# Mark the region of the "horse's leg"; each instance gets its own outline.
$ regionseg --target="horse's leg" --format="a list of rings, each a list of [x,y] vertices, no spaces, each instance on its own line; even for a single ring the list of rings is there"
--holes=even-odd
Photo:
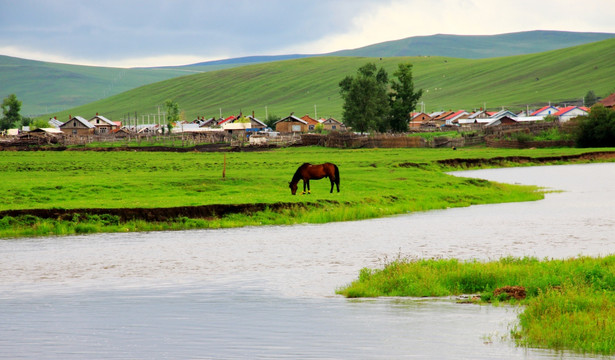
[[[307,184],[307,193],[310,194],[311,194],[310,189],[310,183],[308,179]]]
[[[303,196],[306,192],[306,188],[307,180],[305,179],[303,179],[303,190],[302,194]]]
[[[333,177],[329,177],[331,186],[330,193],[332,193],[333,192],[334,184],[335,181]]]

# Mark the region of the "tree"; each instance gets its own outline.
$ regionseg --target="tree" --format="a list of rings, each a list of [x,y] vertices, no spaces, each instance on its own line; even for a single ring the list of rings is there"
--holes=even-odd
[[[584,106],[590,107],[594,105],[597,101],[597,97],[593,90],[589,90],[585,96],[584,99]]]
[[[21,117],[19,113],[21,108],[22,102],[18,100],[15,94],[11,94],[5,98],[2,103],[3,118],[0,121],[0,130],[5,130],[11,128],[17,124],[21,122]]]
[[[388,76],[385,70],[381,67],[379,71],[374,63],[369,63],[359,68],[355,76],[347,76],[339,83],[340,89],[340,93],[344,101],[342,115],[345,123],[351,127],[356,131],[363,133],[372,130],[382,130],[386,128],[386,120],[389,110],[389,105],[387,91]]]
[[[391,130],[399,132],[404,132],[408,130],[408,125],[410,118],[410,113],[415,109],[417,104],[423,93],[422,88],[415,92],[412,73],[412,64],[408,63],[403,64],[398,64],[398,70],[392,74],[399,80],[391,80],[391,87],[392,91],[389,95],[391,109],[389,123]]]
[[[178,105],[175,101],[171,100],[166,100],[165,102],[165,106],[167,114],[167,121],[169,124],[177,122],[179,119],[179,114],[180,114]]]
[[[268,114],[268,115],[264,122],[267,126],[272,129],[276,129],[275,128],[274,124],[278,121],[281,120],[281,117],[277,115],[273,114]]]
[[[607,108],[600,104],[593,107],[589,115],[581,119],[578,133],[576,141],[579,147],[611,147],[615,146],[615,111]]]

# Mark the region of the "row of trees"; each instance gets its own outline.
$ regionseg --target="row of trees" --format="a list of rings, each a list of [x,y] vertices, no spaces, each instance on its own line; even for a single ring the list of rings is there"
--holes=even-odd
[[[369,131],[375,131],[384,132],[388,131],[401,132],[408,131],[409,115],[415,108],[423,92],[421,88],[415,92],[412,73],[412,64],[406,63],[398,63],[398,68],[393,74],[396,78],[389,81],[388,73],[382,67],[378,70],[374,63],[369,63],[359,68],[354,76],[347,76],[339,83],[341,95],[344,101],[342,115],[345,124],[362,133]]]

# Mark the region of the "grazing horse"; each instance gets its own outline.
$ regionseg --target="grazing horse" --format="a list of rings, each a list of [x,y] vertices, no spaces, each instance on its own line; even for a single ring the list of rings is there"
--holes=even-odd
[[[312,179],[316,180],[328,177],[330,181],[331,185],[330,193],[333,193],[334,183],[337,187],[337,192],[340,192],[339,188],[340,180],[338,167],[334,164],[330,163],[326,163],[318,165],[313,165],[308,163],[304,163],[296,171],[289,185],[292,195],[296,194],[299,180],[303,180],[303,194],[306,194],[306,185],[307,187],[307,193],[310,194],[310,189],[309,180]]]

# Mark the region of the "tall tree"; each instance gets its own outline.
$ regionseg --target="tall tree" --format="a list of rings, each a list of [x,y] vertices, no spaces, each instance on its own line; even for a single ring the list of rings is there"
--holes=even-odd
[[[412,71],[412,64],[408,63],[400,63],[396,72],[392,74],[398,79],[391,81],[391,87],[392,91],[389,95],[391,109],[389,123],[391,130],[398,132],[404,132],[408,130],[408,125],[410,118],[410,113],[415,109],[417,104],[423,93],[422,88],[415,92],[414,87]]]
[[[5,130],[11,128],[17,124],[21,122],[21,117],[19,113],[21,108],[22,102],[18,100],[15,94],[11,94],[5,98],[2,103],[2,107],[3,117],[0,121],[0,130]]]
[[[180,115],[179,107],[177,103],[175,101],[171,100],[166,100],[165,102],[165,106],[167,114],[167,122],[170,124],[179,121]]]
[[[593,90],[589,90],[585,96],[584,99],[584,106],[590,107],[594,105],[597,101],[597,97],[594,91]]]
[[[347,76],[339,83],[340,89],[340,93],[344,101],[342,114],[344,122],[355,130],[363,133],[372,130],[381,130],[386,127],[386,120],[389,110],[387,91],[388,76],[386,72],[383,68],[378,69],[374,63],[369,63],[359,68],[354,76]]]

